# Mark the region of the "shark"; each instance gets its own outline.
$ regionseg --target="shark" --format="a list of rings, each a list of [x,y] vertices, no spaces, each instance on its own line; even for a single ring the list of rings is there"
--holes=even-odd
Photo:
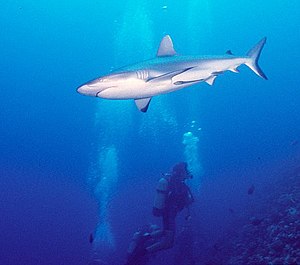
[[[255,45],[243,56],[235,56],[229,49],[224,55],[218,56],[190,56],[180,55],[175,51],[172,39],[168,34],[162,38],[155,58],[130,65],[114,71],[109,74],[102,76],[86,83],[77,88],[77,92],[84,95],[108,99],[117,99],[124,100],[133,99],[138,109],[142,112],[147,112],[151,99],[155,96],[172,92],[198,83],[205,82],[210,85],[214,85],[215,78],[227,71],[239,73],[238,67],[242,65],[246,65],[256,74],[267,81],[267,77],[259,67],[258,62],[262,50],[266,42],[266,36]]]

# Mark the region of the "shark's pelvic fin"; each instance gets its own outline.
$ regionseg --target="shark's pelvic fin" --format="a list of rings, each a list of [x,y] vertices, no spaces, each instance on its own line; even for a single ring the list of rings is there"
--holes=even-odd
[[[151,100],[151,97],[149,98],[135,99],[135,103],[137,107],[140,111],[145,112],[147,111]]]
[[[217,76],[212,75],[212,76],[205,80],[206,83],[210,85],[214,85],[213,84]]]
[[[170,36],[168,35],[165,35],[161,41],[159,48],[157,52],[157,55],[158,57],[163,56],[171,56],[176,55],[176,51],[174,49],[172,40]]]

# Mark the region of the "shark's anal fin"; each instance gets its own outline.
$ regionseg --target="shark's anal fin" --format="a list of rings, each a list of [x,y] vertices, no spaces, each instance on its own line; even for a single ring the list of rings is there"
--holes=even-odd
[[[151,100],[151,97],[149,98],[135,99],[135,103],[137,107],[140,111],[145,112],[147,111]]]
[[[157,55],[158,57],[163,56],[171,56],[176,55],[176,52],[173,47],[173,43],[171,37],[168,35],[166,35],[161,41],[159,48],[157,52]]]
[[[230,71],[235,73],[239,73],[239,69],[238,71],[237,67],[234,67],[229,69]]]

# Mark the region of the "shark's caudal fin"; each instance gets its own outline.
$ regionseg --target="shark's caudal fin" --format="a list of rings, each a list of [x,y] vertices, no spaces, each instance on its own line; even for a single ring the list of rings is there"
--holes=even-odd
[[[259,58],[263,47],[266,42],[266,37],[260,41],[251,49],[248,51],[247,56],[251,58],[250,59],[248,62],[244,63],[251,69],[259,76],[267,80],[268,79],[259,66],[258,63]]]

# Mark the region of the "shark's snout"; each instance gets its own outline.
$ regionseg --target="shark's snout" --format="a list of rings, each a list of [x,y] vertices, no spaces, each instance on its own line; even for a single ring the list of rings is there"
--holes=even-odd
[[[77,88],[77,92],[81,94],[85,94],[86,89],[84,84],[83,86],[81,86]]]
[[[85,84],[77,88],[77,92],[83,95],[92,96],[96,96],[97,92],[94,91],[89,85]]]

